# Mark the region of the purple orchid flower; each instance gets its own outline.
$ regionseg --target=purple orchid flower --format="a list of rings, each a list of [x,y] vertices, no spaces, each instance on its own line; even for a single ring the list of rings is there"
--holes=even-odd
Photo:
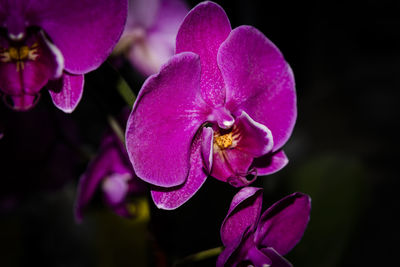
[[[255,180],[246,179],[249,174],[258,175],[266,175],[278,171],[288,163],[287,157],[281,149],[291,134],[296,118],[296,99],[293,73],[277,47],[260,32],[251,26],[241,26],[233,30],[223,8],[212,2],[203,2],[190,11],[183,21],[176,38],[176,54],[162,67],[159,73],[148,78],[141,89],[128,121],[126,136],[127,148],[131,162],[137,175],[145,181],[155,186],[152,190],[152,196],[157,207],[165,209],[175,209],[187,201],[202,186],[208,175],[237,187],[246,186]]]
[[[16,110],[27,110],[34,106],[39,98],[41,89],[45,86],[49,89],[53,102],[58,108],[68,113],[73,111],[81,98],[84,80],[83,75],[97,68],[108,56],[117,42],[122,32],[127,14],[127,0],[60,0],[56,1],[48,0],[0,0],[0,91],[4,94],[3,99],[7,105]]]
[[[103,137],[99,153],[89,165],[86,171],[82,176],[79,183],[75,209],[75,215],[77,222],[81,222],[83,217],[84,210],[90,202],[96,191],[100,186],[106,205],[109,207],[118,215],[124,217],[132,217],[127,207],[127,198],[130,194],[135,195],[146,193],[146,185],[135,174],[129,161],[127,153],[121,141],[111,129],[108,129]],[[126,122],[129,112],[124,112],[122,116],[124,119],[120,120]]]
[[[175,49],[175,39],[178,29],[189,9],[183,0],[130,0],[127,22],[125,29],[120,40],[114,50],[114,54],[124,53],[133,65],[146,76],[158,72],[160,68],[170,57],[174,55]]]
[[[232,201],[227,215],[221,227],[221,238],[224,245],[225,249],[220,255],[217,261],[217,267],[228,266],[240,266],[245,263],[249,266],[262,267],[268,266],[277,267],[288,267],[293,266],[281,256],[287,254],[301,239],[308,223],[311,207],[311,200],[309,196],[298,192],[285,197],[274,204],[269,208],[260,216],[262,204],[262,188],[246,187],[237,192]]]

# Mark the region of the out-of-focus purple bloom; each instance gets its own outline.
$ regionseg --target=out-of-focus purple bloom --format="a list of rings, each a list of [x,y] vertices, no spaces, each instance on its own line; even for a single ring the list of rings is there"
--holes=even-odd
[[[91,200],[97,190],[101,189],[105,203],[117,214],[124,217],[130,217],[131,215],[127,207],[127,197],[131,194],[143,194],[146,190],[145,184],[135,174],[129,161],[127,153],[121,141],[111,129],[108,129],[103,138],[98,155],[93,160],[89,165],[86,171],[82,176],[79,183],[77,197],[75,207],[75,216],[78,223],[82,220],[84,210]],[[129,113],[125,111],[123,121],[126,122]]]
[[[16,110],[26,110],[34,106],[40,95],[40,90],[47,85],[54,103],[59,108],[65,112],[72,112],[81,99],[84,81],[83,74],[96,69],[106,58],[111,52],[122,32],[127,14],[127,0],[30,0],[0,0],[0,89],[6,104]]]
[[[232,201],[227,215],[221,227],[221,238],[224,245],[225,249],[220,255],[217,261],[217,267],[228,266],[237,266],[242,263],[246,263],[245,267],[252,264],[256,267],[272,266],[275,267],[288,267],[293,266],[281,256],[286,254],[300,241],[307,226],[309,219],[311,207],[311,200],[309,196],[302,193],[294,193],[282,199],[274,204],[269,208],[260,216],[262,205],[262,188],[247,187],[240,190],[234,197]]]
[[[189,9],[183,0],[130,0],[128,13],[127,24],[120,40],[114,50],[115,54],[123,53],[138,70],[146,76],[158,72],[160,68],[170,57],[174,55],[175,49],[175,40],[178,29]]]
[[[297,113],[295,88],[292,70],[276,46],[256,29],[250,26],[241,26],[231,31],[230,23],[223,9],[215,3],[205,2],[195,7],[185,18],[178,32],[176,42],[176,54],[162,68],[159,73],[148,78],[141,90],[128,121],[126,136],[128,153],[136,173],[139,177],[155,186],[152,191],[153,200],[159,208],[174,209],[186,202],[201,186],[209,175],[238,187],[249,185],[255,179],[247,180],[246,175],[266,175],[277,171],[284,167],[288,161],[281,148],[289,138],[295,123]]]

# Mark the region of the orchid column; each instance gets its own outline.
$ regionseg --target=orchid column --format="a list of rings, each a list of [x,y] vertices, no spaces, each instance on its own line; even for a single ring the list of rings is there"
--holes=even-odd
[[[108,56],[117,42],[123,30],[127,14],[127,0],[0,0],[0,90],[7,105],[16,110],[28,110],[35,105],[40,95],[42,88],[46,86],[50,91],[53,102],[57,107],[65,112],[72,112],[80,101],[82,94],[84,79],[83,75],[97,68]]]

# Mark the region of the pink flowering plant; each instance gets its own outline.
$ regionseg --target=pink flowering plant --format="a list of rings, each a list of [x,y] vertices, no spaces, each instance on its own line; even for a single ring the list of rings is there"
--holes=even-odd
[[[288,160],[283,148],[293,131],[297,115],[295,82],[292,69],[277,46],[256,28],[246,25],[233,28],[223,8],[214,2],[202,2],[189,11],[184,0],[0,0],[0,93],[7,108],[0,105],[0,152],[6,155],[1,146],[14,135],[9,129],[14,116],[6,116],[10,113],[22,116],[31,113],[13,112],[47,108],[38,99],[44,89],[48,90],[50,107],[54,109],[53,104],[61,110],[60,114],[71,119],[87,120],[86,129],[93,147],[68,136],[73,129],[57,126],[57,115],[39,116],[44,122],[55,124],[54,138],[63,140],[75,155],[74,160],[84,167],[70,171],[77,174],[74,211],[76,222],[82,223],[90,205],[101,197],[102,203],[116,215],[118,220],[135,221],[132,210],[145,209],[139,222],[138,215],[133,227],[157,218],[148,214],[178,209],[196,194],[208,178],[218,180],[223,187],[236,191],[219,231],[223,246],[212,249],[213,253],[193,258],[202,259],[213,256],[217,266],[290,267],[290,263],[284,257],[302,238],[310,218],[311,200],[308,195],[297,192],[283,198],[262,212],[263,189],[249,186],[260,176],[270,175],[287,166]],[[147,77],[143,84],[142,75],[136,99],[130,79],[125,79],[122,68],[117,70],[105,67],[98,69],[111,53],[114,57],[123,54],[130,62],[129,71],[135,70]],[[74,117],[67,113],[74,111],[83,96],[84,75],[97,69],[100,74],[87,77],[88,104]],[[137,235],[151,236],[152,248],[158,249],[157,235]],[[133,207],[130,201],[137,196],[144,205]],[[26,129],[40,125],[31,119]],[[148,209],[149,198],[159,208]],[[112,57],[111,63],[125,62],[120,58]],[[157,266],[168,266],[164,261],[156,259]],[[213,201],[222,201],[218,196],[208,196]],[[114,118],[116,111],[124,110],[121,116]],[[157,229],[157,222],[152,222],[152,229]],[[97,108],[92,114],[89,109],[93,106]],[[91,134],[99,132],[98,140]],[[110,69],[116,75],[108,77]],[[103,229],[118,229],[108,225]],[[72,159],[61,157],[65,163]],[[14,147],[10,153],[17,153]]]
[[[241,26],[232,30],[228,19],[223,9],[213,2],[203,2],[189,12],[179,29],[176,39],[176,54],[161,69],[159,73],[148,78],[141,89],[128,121],[126,136],[127,151],[135,171],[140,178],[153,185],[152,197],[157,207],[165,209],[174,209],[180,206],[195,194],[209,175],[239,188],[252,183],[257,175],[265,175],[273,173],[284,167],[288,161],[282,147],[290,136],[296,119],[296,98],[294,80],[292,70],[277,47],[260,32],[251,26]],[[247,179],[248,175],[254,175],[253,179]]]

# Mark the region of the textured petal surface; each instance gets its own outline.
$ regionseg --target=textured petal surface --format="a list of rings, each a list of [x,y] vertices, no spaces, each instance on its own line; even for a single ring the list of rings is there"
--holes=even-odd
[[[69,72],[75,74],[83,74],[95,69],[105,60],[112,50],[123,30],[127,14],[127,0],[78,0],[60,1],[48,0],[30,0],[25,15],[27,25],[32,25],[41,27],[50,37],[53,42],[61,51],[65,59],[65,69]]]
[[[84,81],[84,75],[71,75],[67,73],[64,73],[62,78],[58,80],[54,81],[50,81],[47,86],[53,102],[56,107],[63,111],[67,113],[71,113],[76,107],[80,101],[83,93]]]
[[[201,152],[203,160],[203,164],[205,169],[207,173],[211,173],[212,166],[213,162],[213,132],[212,128],[207,127],[203,127],[205,128],[202,128],[203,141],[201,145]]]
[[[259,31],[251,26],[240,26],[232,31],[226,40],[221,46],[218,53],[218,63],[226,85],[226,105],[229,110],[240,114],[241,110],[245,110],[250,116],[254,120],[268,127],[271,131],[274,138],[274,151],[280,148],[288,139],[293,129],[297,113],[296,106],[296,100],[294,80],[293,74],[278,48]]]
[[[126,137],[127,150],[136,174],[145,181],[156,186],[171,187],[183,184],[188,176],[191,144],[196,132],[204,121],[207,115],[203,109],[205,104],[201,97],[199,88],[200,70],[200,65],[198,56],[192,53],[182,53],[171,58],[169,62],[163,66],[159,74],[148,78],[140,92],[128,121]]]
[[[267,257],[271,259],[272,263],[271,267],[292,267],[293,265],[287,260],[278,253],[274,249],[269,247],[270,248],[265,248],[261,249],[262,253],[266,255]]]
[[[309,219],[311,207],[311,200],[309,196],[301,193],[294,193],[282,199],[274,204],[262,214],[256,233],[255,242],[261,246],[274,248],[281,256],[287,254],[300,240],[307,226]]]
[[[204,169],[203,159],[201,151],[202,149],[202,143],[210,143],[210,141],[204,138],[212,138],[212,136],[205,134],[198,134],[192,145],[191,151],[190,166],[188,177],[185,183],[181,186],[168,189],[160,189],[162,188],[153,189],[151,192],[153,200],[157,207],[161,209],[171,210],[175,209],[179,207],[187,201],[198,191],[205,181],[207,177],[207,173]],[[208,130],[206,128],[202,128],[203,132]]]
[[[286,155],[283,150],[279,150],[278,152],[272,153],[266,155],[255,159],[254,160],[251,167],[250,168],[254,167],[257,171],[257,175],[268,175],[276,172],[280,170],[287,165],[288,161],[288,159]]]
[[[203,2],[191,10],[185,18],[178,32],[176,40],[176,53],[187,51],[194,52],[200,56],[201,64],[201,89],[203,97],[209,105],[216,106],[224,105],[225,100],[225,87],[223,79],[217,64],[217,53],[220,45],[227,37],[231,30],[230,23],[224,10],[218,5],[212,2]]]
[[[233,198],[227,215],[222,224],[220,232],[222,241],[224,246],[228,246],[244,234],[244,233],[250,226],[250,229],[255,228],[259,218],[261,210],[262,204],[262,189],[253,187],[245,187],[238,192]]]
[[[235,149],[245,152],[255,157],[259,157],[266,154],[272,150],[273,144],[273,138],[270,130],[266,126],[259,123],[253,120],[246,112],[242,111],[242,113],[236,120],[236,126],[239,132],[240,137]]]

